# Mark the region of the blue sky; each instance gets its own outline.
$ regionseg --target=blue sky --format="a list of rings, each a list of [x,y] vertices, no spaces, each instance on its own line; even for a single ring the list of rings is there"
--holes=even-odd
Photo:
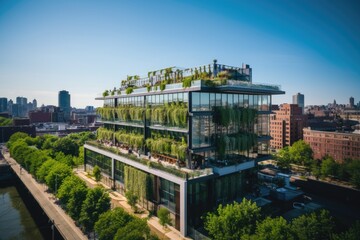
[[[81,107],[88,105],[100,106],[103,102],[93,100],[106,89],[120,86],[120,81],[130,75],[146,76],[147,72],[171,66],[190,67],[211,63],[216,57],[219,63],[236,66],[246,63],[253,67],[253,82],[281,85],[286,94],[272,98],[274,103],[291,102],[291,96],[299,92],[305,94],[305,104],[326,104],[336,99],[338,103],[348,103],[350,95],[354,97],[356,102],[360,102],[360,1],[322,0],[286,0],[260,1],[200,0],[108,1],[28,1],[0,0],[0,97],[14,98],[24,96],[31,100],[36,97],[38,104],[57,104],[57,92],[64,89],[70,91],[72,106]]]

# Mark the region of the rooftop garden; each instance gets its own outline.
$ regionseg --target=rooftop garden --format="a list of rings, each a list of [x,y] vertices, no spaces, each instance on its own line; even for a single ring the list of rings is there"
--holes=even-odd
[[[139,75],[129,76],[120,82],[120,87],[104,91],[102,95],[104,97],[125,94],[132,94],[136,88],[146,88],[148,92],[160,90],[161,91],[165,90],[168,84],[182,84],[183,88],[191,87],[194,80],[203,80],[205,85],[209,87],[214,87],[224,85],[226,85],[228,80],[239,82],[243,82],[245,84],[251,84],[252,80],[252,76],[251,69],[247,64],[242,67],[234,67],[221,64],[219,65],[216,60],[211,64],[191,68],[184,68],[170,67],[158,70],[148,72],[147,77],[140,77]]]

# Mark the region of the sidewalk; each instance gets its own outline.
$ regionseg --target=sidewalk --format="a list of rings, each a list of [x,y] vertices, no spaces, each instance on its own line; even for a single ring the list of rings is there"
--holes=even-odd
[[[86,235],[84,235],[80,229],[76,226],[74,221],[65,212],[60,206],[55,203],[55,198],[53,194],[46,192],[47,186],[43,184],[36,182],[32,175],[28,173],[25,169],[21,169],[19,164],[12,158],[10,157],[9,153],[4,152],[3,156],[20,179],[28,189],[50,219],[53,219],[56,227],[64,238],[68,240],[84,240],[88,239]]]
[[[139,205],[139,209],[143,210],[143,214],[134,214],[132,210],[125,197],[119,193],[115,191],[111,190],[111,188],[100,182],[97,182],[91,178],[87,176],[87,173],[82,170],[75,169],[75,174],[85,181],[88,186],[92,188],[100,185],[109,191],[109,195],[111,199],[112,207],[121,207],[129,213],[136,216],[144,219],[148,217],[148,211],[144,210]],[[186,238],[182,236],[178,230],[171,226],[165,228],[159,223],[159,219],[153,215],[151,218],[147,220],[149,226],[154,233],[161,239],[165,240],[169,239],[174,240],[191,240],[191,238]]]

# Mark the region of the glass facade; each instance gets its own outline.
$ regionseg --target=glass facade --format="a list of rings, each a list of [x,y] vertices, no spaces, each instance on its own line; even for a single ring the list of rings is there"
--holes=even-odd
[[[192,129],[191,134],[191,148],[195,149],[207,147],[213,147],[216,151],[220,135],[225,137],[225,141],[233,141],[226,146],[234,145],[238,146],[234,148],[225,147],[225,155],[229,158],[240,160],[244,158],[256,158],[259,152],[256,144],[250,148],[241,147],[239,143],[234,142],[242,136],[243,141],[249,142],[254,141],[253,138],[264,136],[269,136],[269,117],[268,112],[270,109],[271,99],[270,95],[259,95],[245,94],[225,93],[203,92],[191,92],[191,98],[192,102],[191,109],[192,113],[191,122]],[[243,109],[253,109],[257,112],[255,120],[251,125],[244,126],[239,122],[234,122],[224,128],[214,123],[214,108],[232,109],[240,111]],[[209,160],[216,163],[224,157],[218,156],[209,150],[209,153],[197,153],[205,158],[205,162]],[[261,154],[265,154],[265,150],[261,150]],[[268,149],[263,147],[261,149]]]
[[[197,227],[202,224],[201,218],[206,211],[211,211],[214,205],[212,190],[215,181],[211,179],[211,180],[199,182],[191,183],[191,181],[188,185],[187,192],[187,197],[188,211],[187,215],[188,217],[187,222],[190,227]]]
[[[115,160],[115,164],[114,175],[115,180],[116,180],[124,184],[124,168],[125,164],[119,161]]]
[[[210,147],[213,143],[212,136],[214,132],[214,124],[212,120],[212,115],[207,115],[209,116],[193,116],[192,119],[192,148]]]
[[[104,101],[104,107],[115,107],[115,99],[107,99],[105,100]]]
[[[160,204],[164,207],[168,208],[175,217],[175,226],[179,231],[180,227],[180,186],[177,184],[162,178],[158,178],[159,180],[159,184],[154,183],[155,176],[151,175],[148,179],[152,179],[151,184],[148,195],[152,199],[147,199],[149,203],[153,201],[158,197],[150,193],[154,187],[159,186],[155,189],[157,189],[160,199]],[[111,162],[111,158],[108,157],[95,152],[85,148],[86,153],[85,164],[93,167],[96,165],[100,167],[101,171],[111,177],[111,169],[112,171]],[[114,160],[114,179],[122,184],[119,192],[124,193],[125,178],[124,169],[128,165],[117,160]],[[144,198],[142,201],[143,207],[146,207],[146,202]]]
[[[176,204],[175,199],[175,193],[176,191],[179,192],[179,185],[167,180],[161,178],[160,181],[160,192],[161,204],[166,207],[170,210],[175,213],[176,207],[175,209]]]
[[[227,203],[243,196],[243,186],[244,188],[243,179],[243,174],[238,172],[232,174],[223,176],[215,180],[215,198],[218,204],[223,203],[221,204]]]
[[[173,102],[182,102],[187,103],[188,101],[188,92],[180,92],[178,93],[166,93],[162,94],[152,95],[146,97],[146,105],[154,106],[158,105],[162,105],[167,104]]]
[[[216,206],[219,204],[226,204],[231,202],[237,199],[239,200],[244,194],[244,172],[239,172],[224,176],[217,178],[212,178],[205,181],[197,182],[189,182],[187,189],[187,201],[188,207],[187,222],[190,227],[198,227],[202,225],[202,218],[206,212],[212,211],[214,206]]]
[[[270,122],[270,116],[267,114],[259,114],[257,118],[257,121],[254,127],[255,127],[254,132],[259,136],[270,136],[269,124]]]
[[[111,162],[111,158],[108,157],[90,150],[89,149],[85,149],[86,151],[85,157],[86,155],[85,163],[90,165],[94,167],[95,166],[97,165],[101,170],[101,171],[109,176],[111,176],[111,168],[112,170]]]
[[[135,96],[128,96],[130,97],[117,98],[117,106],[131,106],[144,107],[144,96],[139,96],[133,97]]]
[[[156,129],[148,129],[147,136],[153,136],[154,131],[158,134],[161,130],[157,128],[162,126],[171,127],[178,127],[187,128],[187,125],[173,125],[165,120],[161,120],[162,114],[164,118],[169,118],[166,114],[167,109],[156,109],[156,107],[168,105],[171,103],[188,103],[190,93],[192,105],[190,107],[193,116],[189,117],[191,124],[190,134],[191,142],[190,149],[215,147],[217,139],[216,137],[219,133],[224,134],[233,134],[244,131],[238,128],[236,124],[225,128],[220,129],[213,121],[213,115],[214,107],[225,107],[233,109],[244,108],[256,109],[259,113],[253,126],[245,131],[256,134],[258,136],[269,136],[269,118],[268,111],[270,111],[271,99],[271,95],[260,95],[233,93],[197,92],[179,92],[177,93],[171,93],[157,94],[145,96],[122,96],[115,99],[105,99],[105,106],[129,106],[149,108],[153,111],[158,111],[161,116],[158,116],[154,119],[151,112],[146,112],[147,119],[150,120],[148,124]],[[246,157],[256,157],[258,148],[254,147],[248,151],[234,151],[226,153],[228,154],[234,154]],[[141,128],[135,129],[131,127],[117,126],[115,130],[122,130],[139,133]],[[166,129],[159,133],[163,135],[172,135],[172,133]],[[141,120],[138,124],[145,128],[144,124]],[[183,137],[187,138],[186,134],[182,134],[179,140]],[[133,123],[138,122],[129,120],[128,123]],[[216,157],[211,160],[217,161]],[[267,112],[264,114],[261,112]]]
[[[270,102],[270,95],[233,94],[227,93],[222,93],[196,92],[192,92],[192,112],[205,111],[212,111],[213,107],[217,106],[221,106],[226,107],[224,106],[235,107],[242,107],[255,109],[261,111],[268,111],[271,109]]]

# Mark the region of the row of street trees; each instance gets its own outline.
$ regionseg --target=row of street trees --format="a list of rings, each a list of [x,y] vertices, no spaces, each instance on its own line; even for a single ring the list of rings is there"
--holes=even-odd
[[[102,237],[104,231],[109,232],[108,225],[103,225],[103,222],[96,223],[107,216],[113,217],[119,215],[119,219],[124,213],[119,210],[110,210],[110,198],[108,193],[101,187],[97,187],[90,189],[86,186],[85,182],[73,174],[72,168],[83,163],[84,154],[82,145],[89,139],[95,139],[94,135],[90,133],[86,133],[72,134],[64,138],[60,138],[48,135],[33,138],[22,132],[18,132],[11,136],[7,144],[11,155],[21,166],[31,173],[36,180],[41,183],[45,183],[60,201],[62,206],[69,215],[81,226],[84,231],[88,233],[96,231],[100,240],[111,239],[157,239],[150,235],[150,231],[146,223],[141,220],[131,216],[127,216],[130,220],[120,225],[113,225],[116,230],[104,235],[107,237]],[[127,238],[126,233],[133,237]]]
[[[261,213],[261,209],[255,203],[250,200],[243,199],[241,203],[236,202],[224,206],[220,204],[215,212],[208,213],[204,218],[204,226],[212,239],[219,240],[237,240],[239,239],[254,240],[325,240],[329,239],[336,240],[357,240],[360,235],[360,222],[356,222],[353,226],[346,231],[341,233],[336,233],[334,221],[327,210],[322,210],[297,217],[290,222],[281,217],[269,217],[264,218]]]
[[[353,160],[347,159],[342,163],[338,163],[330,156],[325,156],[322,160],[317,160],[313,159],[313,152],[310,146],[302,140],[296,142],[291,146],[279,150],[274,157],[277,162],[277,166],[281,169],[286,171],[291,169],[293,165],[302,166],[305,170],[309,172],[317,178],[330,178],[337,179],[348,182],[355,186],[356,188],[360,189],[360,159]]]

